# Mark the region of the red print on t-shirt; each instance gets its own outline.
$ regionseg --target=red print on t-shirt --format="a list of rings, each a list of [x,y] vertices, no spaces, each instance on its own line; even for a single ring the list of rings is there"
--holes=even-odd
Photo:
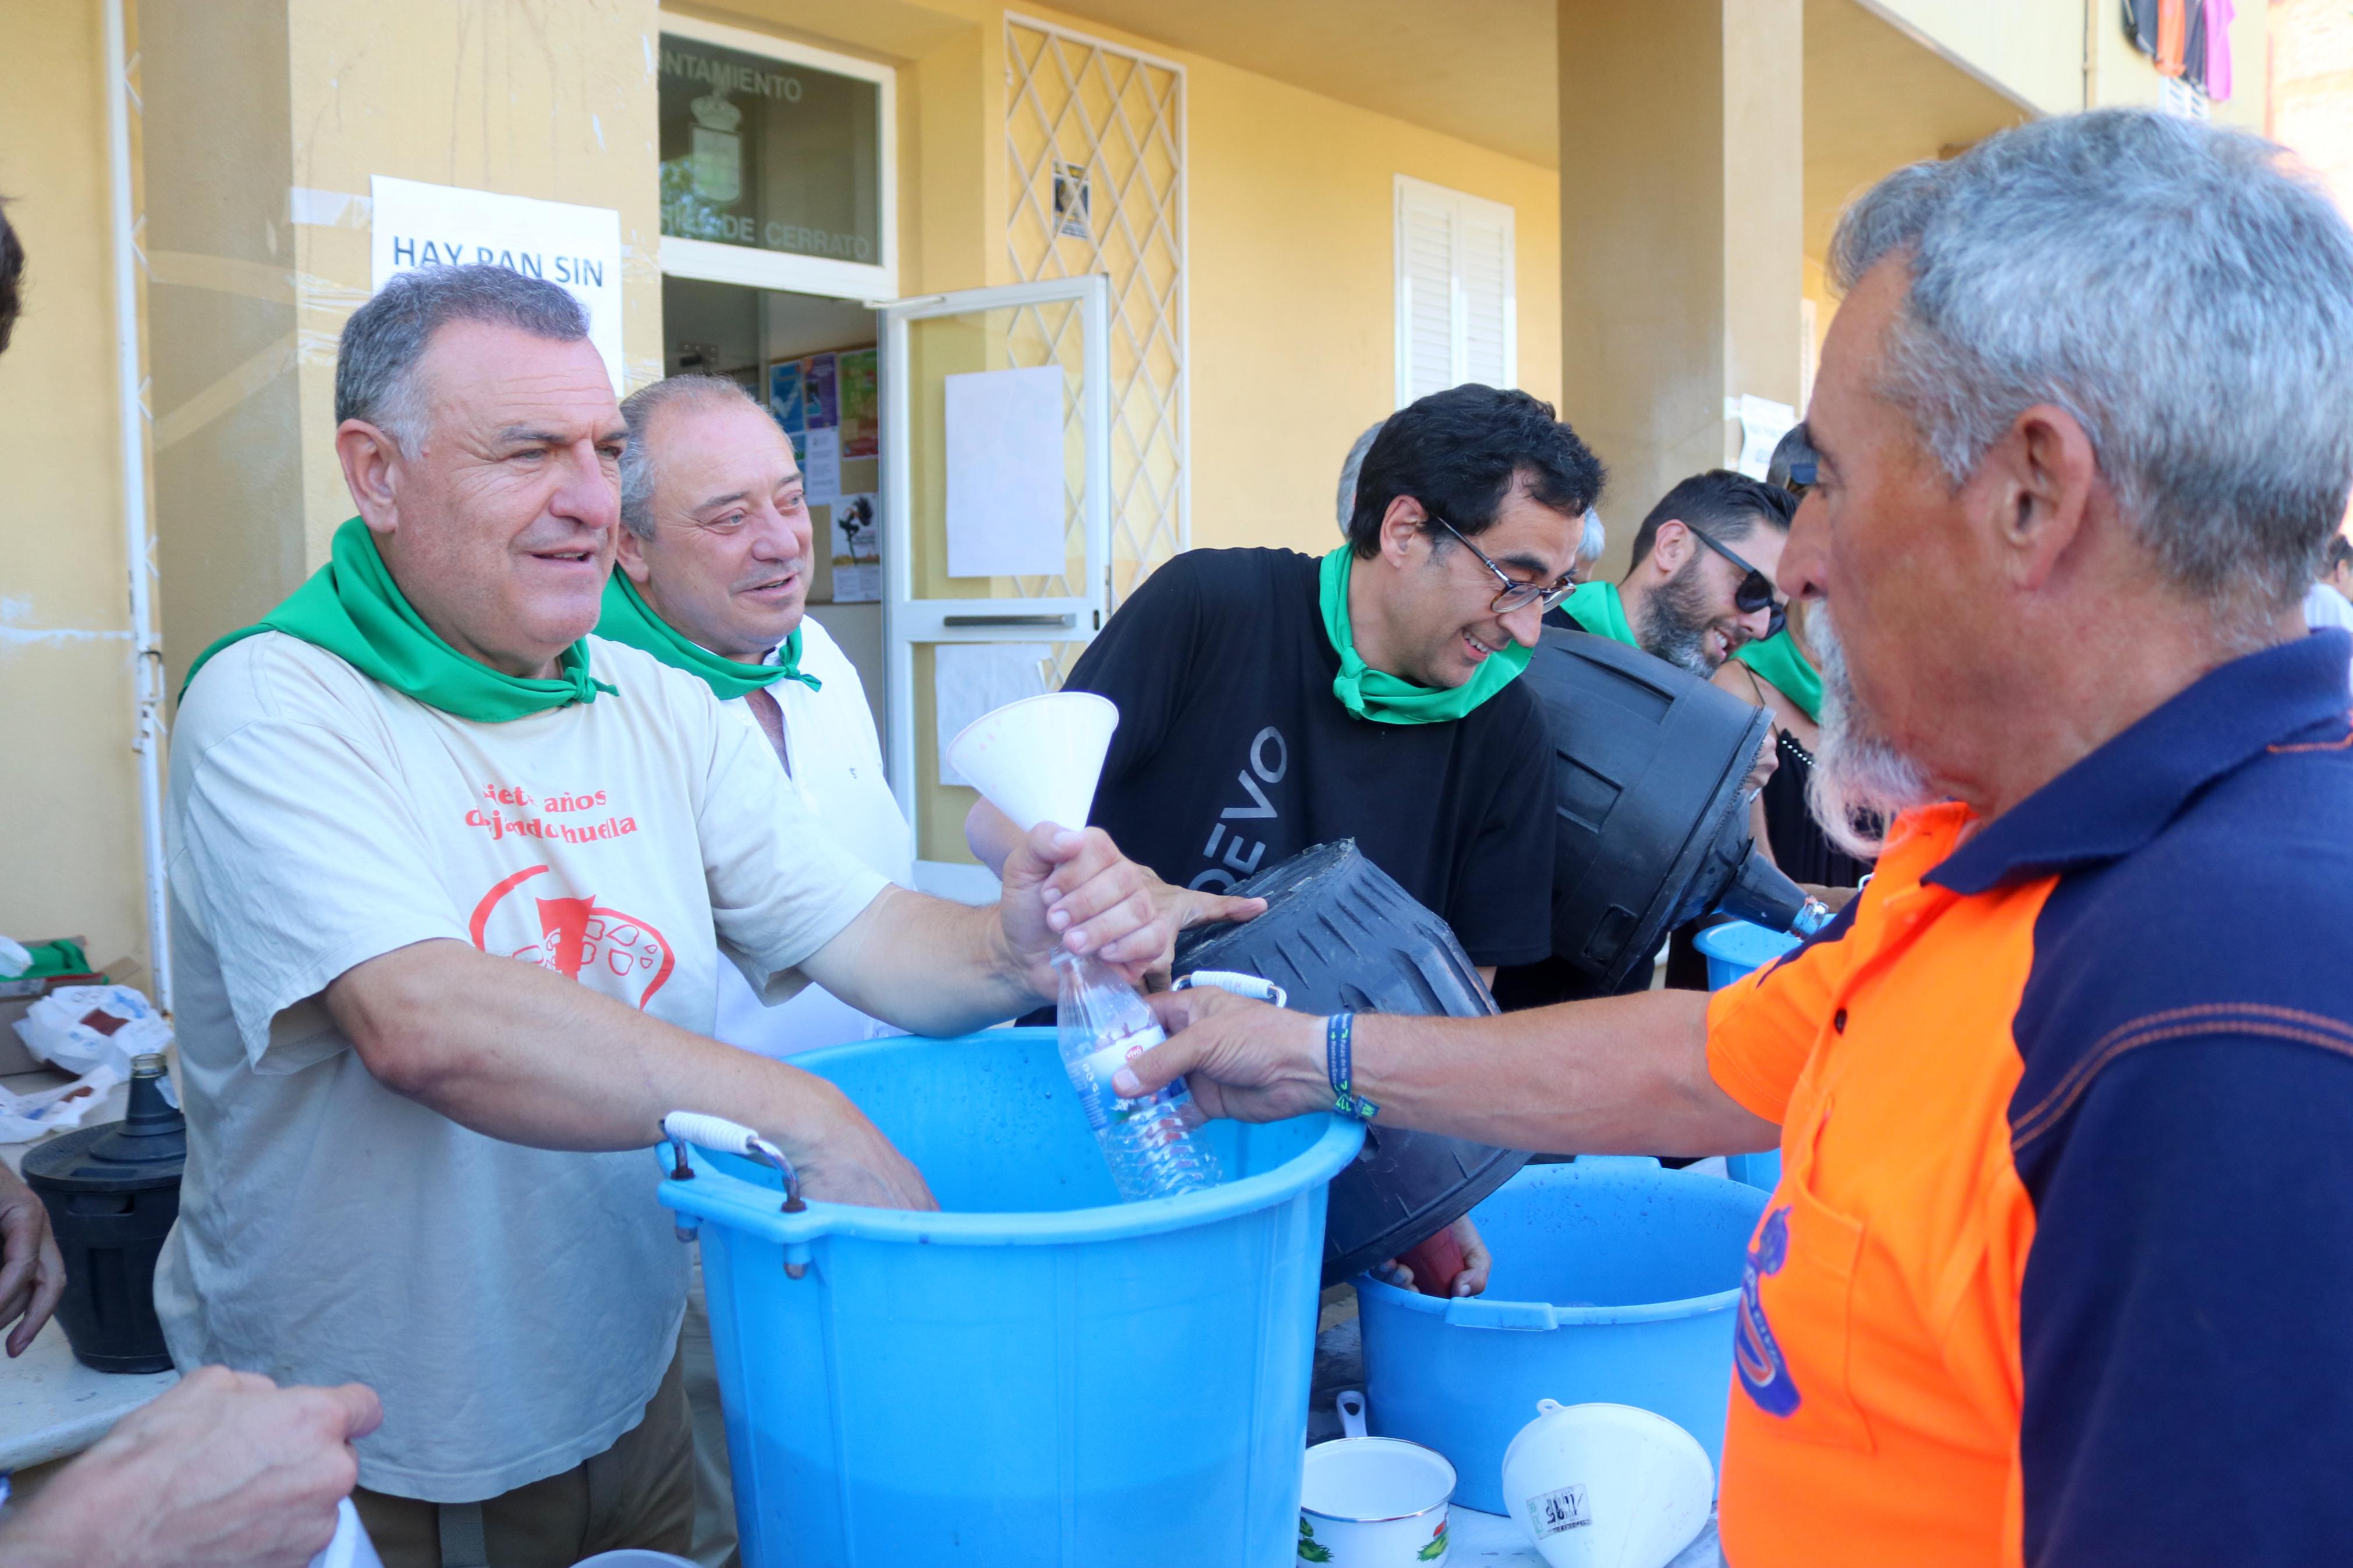
[[[651,923],[623,911],[597,904],[592,896],[535,899],[538,939],[513,950],[510,954],[577,980],[601,967],[627,984],[646,977],[634,1004],[641,1010],[667,981],[675,968],[675,955],[667,941]],[[497,907],[527,880],[551,869],[541,864],[511,875],[490,889],[473,910],[469,931],[476,948],[487,952],[487,928]]]

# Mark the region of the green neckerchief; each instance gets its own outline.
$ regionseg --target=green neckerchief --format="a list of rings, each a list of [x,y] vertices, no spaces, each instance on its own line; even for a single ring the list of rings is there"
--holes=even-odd
[[[1617,585],[1605,582],[1588,582],[1577,587],[1561,605],[1561,608],[1587,632],[1631,647],[1640,647],[1627,619]]]
[[[777,664],[748,664],[726,658],[686,638],[656,613],[617,563],[605,593],[602,615],[595,632],[600,637],[636,647],[668,665],[702,679],[721,700],[744,697],[751,691],[786,679],[801,681],[813,691],[820,689],[819,679],[798,670],[803,638],[797,627],[783,643]]]
[[[1340,671],[1332,683],[1335,695],[1356,718],[1400,725],[1459,721],[1490,699],[1523,671],[1533,651],[1515,643],[1490,654],[1466,683],[1452,689],[1430,689],[1368,667],[1356,650],[1347,606],[1353,547],[1345,545],[1324,557],[1319,570],[1319,597],[1324,629],[1340,660]]]
[[[401,593],[361,518],[354,517],[337,528],[329,562],[259,623],[230,633],[204,650],[191,667],[182,692],[210,658],[233,642],[270,630],[285,633],[337,656],[370,679],[459,719],[491,723],[510,721],[616,691],[613,686],[592,679],[586,639],[575,642],[559,655],[559,675],[549,679],[511,676],[459,652],[429,626]]]
[[[1812,721],[1820,723],[1823,688],[1821,674],[1798,647],[1788,628],[1765,640],[1747,642],[1735,655],[1789,699]]]

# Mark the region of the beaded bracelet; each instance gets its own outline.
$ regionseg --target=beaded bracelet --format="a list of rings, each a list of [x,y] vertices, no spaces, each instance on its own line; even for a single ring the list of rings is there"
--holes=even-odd
[[[1333,1015],[1326,1020],[1327,1072],[1335,1093],[1333,1110],[1337,1114],[1369,1123],[1378,1113],[1379,1106],[1352,1091],[1353,1014],[1344,1011]]]

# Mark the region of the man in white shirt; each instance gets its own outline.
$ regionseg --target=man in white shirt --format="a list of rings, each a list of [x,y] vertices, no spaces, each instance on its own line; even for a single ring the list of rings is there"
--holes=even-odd
[[[703,687],[634,648],[591,637],[614,551],[624,425],[580,307],[558,289],[491,267],[437,268],[396,278],[346,324],[336,372],[337,450],[360,514],[336,532],[332,562],[268,617],[199,658],[177,717],[169,818],[179,1043],[190,1142],[179,1217],[158,1268],[157,1307],[179,1364],[217,1361],[287,1382],[369,1384],[383,1398],[384,1426],[359,1446],[359,1508],[386,1564],[564,1566],[605,1549],[683,1547],[692,1510],[685,1412],[673,1357],[688,1263],[656,1201],[651,1144],[669,1110],[712,1111],[757,1127],[794,1162],[810,1197],[920,1208],[932,1201],[921,1177],[838,1089],[709,1038],[721,954],[777,998],[808,979],[899,1026],[947,1035],[1014,1015],[1050,992],[1053,952],[1091,949],[1137,974],[1170,942],[1139,874],[1101,835],[1039,827],[1008,865],[1000,906],[971,910],[892,887],[807,818],[758,735],[722,712]]]
[[[796,799],[837,846],[892,883],[913,887],[913,836],[886,781],[876,725],[857,670],[819,622],[805,614],[815,551],[805,485],[786,437],[769,413],[729,378],[681,374],[642,388],[621,405],[630,437],[621,462],[621,534],[597,635],[629,643],[706,682],[730,717],[758,733],[789,781]],[[782,1005],[768,1007],[739,974],[722,973],[716,1037],[769,1057],[896,1031],[813,984]]]

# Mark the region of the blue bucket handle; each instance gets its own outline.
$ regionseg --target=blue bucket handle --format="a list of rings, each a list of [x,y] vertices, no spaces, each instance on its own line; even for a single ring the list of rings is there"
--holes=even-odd
[[[1558,1317],[1554,1304],[1538,1301],[1492,1301],[1475,1298],[1458,1298],[1449,1300],[1443,1318],[1450,1326],[1521,1331],[1546,1331],[1558,1327]]]
[[[1611,1154],[1581,1153],[1575,1157],[1576,1163],[1599,1168],[1661,1169],[1660,1161],[1656,1156]]]

